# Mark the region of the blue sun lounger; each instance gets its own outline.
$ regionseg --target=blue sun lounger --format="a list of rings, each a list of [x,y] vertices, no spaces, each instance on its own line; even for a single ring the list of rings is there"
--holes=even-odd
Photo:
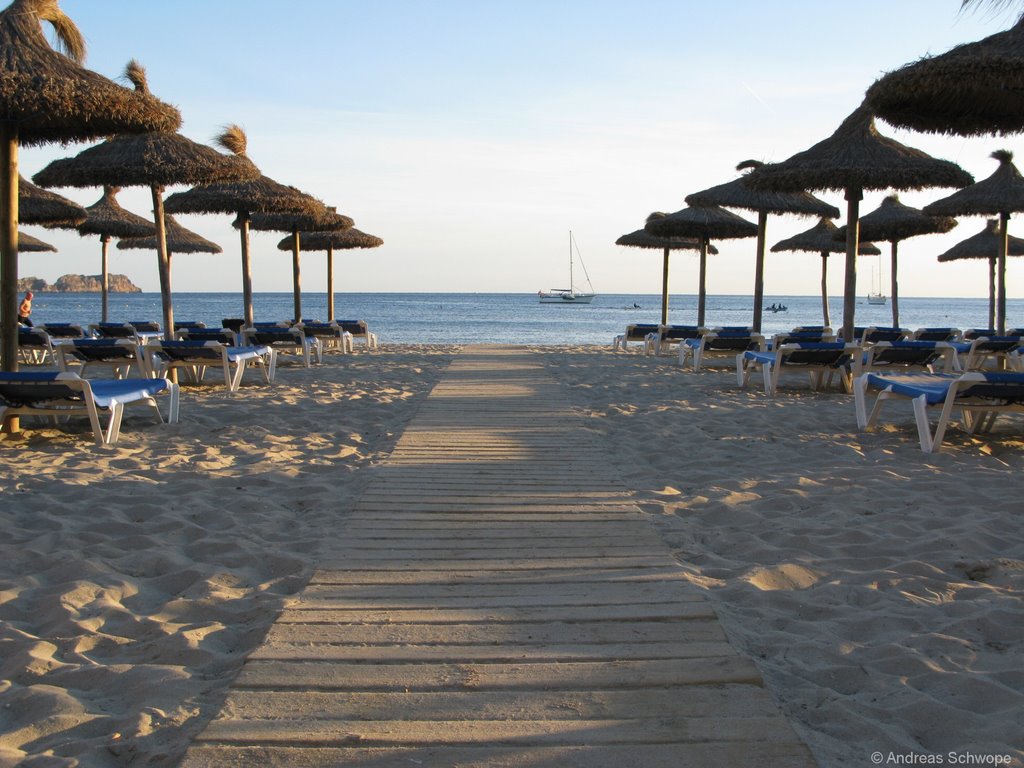
[[[760,368],[763,375],[765,393],[770,396],[775,395],[781,373],[785,370],[807,373],[810,377],[812,390],[818,390],[827,385],[835,373],[839,373],[844,385],[844,390],[848,388],[848,367],[854,355],[860,352],[860,346],[839,342],[800,342],[785,344],[771,351],[747,350],[736,355],[737,384],[742,387],[746,386],[752,373]]]
[[[737,354],[749,350],[765,350],[765,340],[763,336],[748,329],[721,328],[711,330],[698,338],[684,339],[679,346],[678,365],[684,366],[690,359],[694,372],[700,371],[705,360],[710,357],[733,359]]]
[[[322,355],[323,345],[319,338],[307,337],[299,327],[269,327],[258,325],[258,326],[244,329],[241,334],[242,343],[247,346],[264,346],[272,348],[279,353],[289,353],[298,355],[306,368],[311,367],[313,358],[318,363],[322,362]]]
[[[119,437],[124,405],[137,403],[150,406],[161,423],[165,422],[156,401],[156,394],[165,391],[169,393],[170,401],[167,423],[175,423],[178,419],[178,386],[165,379],[121,379],[85,380],[74,373],[34,372],[0,372],[0,420],[12,416],[86,416],[90,421],[97,445],[106,446],[115,445]],[[109,421],[106,430],[101,426],[99,411],[109,412]]]
[[[192,382],[201,383],[207,367],[219,366],[223,372],[225,385],[230,393],[237,392],[246,369],[252,367],[260,370],[266,383],[273,383],[276,375],[276,351],[268,346],[234,346],[215,341],[191,340],[151,340],[144,348],[149,369],[162,377],[171,369],[184,369]]]
[[[990,364],[998,366],[1012,353],[1024,347],[1024,339],[1018,336],[1002,336],[993,335],[976,337],[968,341],[951,343],[959,355],[959,366],[964,370],[978,370]]]
[[[666,351],[670,352],[673,344],[678,345],[686,339],[698,338],[709,330],[705,327],[693,325],[659,325],[656,330],[646,335],[644,345],[644,354],[659,356]]]
[[[892,398],[906,399],[912,402],[921,449],[925,454],[940,450],[953,409],[962,409],[965,431],[972,434],[990,431],[999,412],[1024,411],[1024,374],[999,372],[968,372],[963,374],[933,373],[887,374],[877,373],[864,374],[853,381],[858,428],[866,430],[875,425],[884,402]],[[879,391],[871,413],[867,412],[866,400],[868,388]],[[931,429],[927,412],[928,407],[941,409],[934,431]]]
[[[132,365],[136,366],[141,377],[148,377],[150,373],[140,346],[131,338],[109,338],[107,339],[74,339],[56,346],[58,367],[63,371],[69,371],[71,363],[80,363],[77,373],[82,376],[88,368],[98,365],[106,366],[113,370],[115,378],[123,379],[127,377]]]
[[[947,373],[960,369],[955,347],[950,342],[913,340],[909,341],[879,342],[869,346],[858,356],[854,358],[853,375],[856,377],[865,373],[883,370],[908,372],[913,369],[925,369],[929,372],[943,372]]]
[[[624,334],[619,334],[613,337],[612,344],[613,351],[626,350],[629,342],[638,342],[645,345],[648,335],[658,332],[660,326],[657,324],[627,324]]]

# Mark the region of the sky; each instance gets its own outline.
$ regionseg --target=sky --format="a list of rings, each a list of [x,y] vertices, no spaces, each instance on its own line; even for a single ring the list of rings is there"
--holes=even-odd
[[[1012,10],[961,12],[959,0],[865,0],[856,3],[746,0],[715,3],[657,0],[307,0],[301,4],[252,0],[177,0],[173,3],[61,0],[61,6],[85,35],[89,48],[86,66],[116,80],[132,57],[144,64],[152,93],[182,110],[184,136],[210,144],[225,124],[240,124],[248,134],[248,155],[267,176],[312,194],[385,241],[381,248],[335,254],[335,291],[534,292],[566,283],[570,229],[597,293],[660,293],[661,252],[615,246],[617,237],[642,227],[649,212],[681,210],[686,195],[737,178],[736,164],[747,159],[777,163],[831,135],[876,78],[903,64],[1006,29],[1016,20]],[[985,227],[982,218],[966,218],[949,234],[910,239],[900,244],[901,296],[987,296],[987,269],[981,260],[939,265],[934,257]],[[174,291],[240,291],[240,243],[229,216],[180,216],[178,222],[222,246],[222,255],[178,255],[173,260]],[[997,169],[991,151],[1008,148],[1024,160],[1023,137],[952,138],[900,131],[879,122],[879,132],[961,166],[980,181]],[[22,254],[19,274],[53,280],[65,273],[97,274],[101,267],[99,238],[27,226],[24,230],[57,246],[59,254]],[[708,291],[714,294],[751,294],[755,241],[718,241],[719,255],[708,259]],[[765,296],[819,293],[820,259],[813,254],[768,254]],[[291,291],[291,256],[277,247],[284,234],[252,233],[255,291]],[[111,272],[126,274],[145,291],[159,291],[155,254],[111,248]],[[87,144],[22,148],[19,168],[29,178],[53,160],[79,153]],[[671,257],[671,292],[697,291],[697,257],[683,251]],[[815,225],[814,219],[774,215],[768,222],[768,246]],[[302,256],[302,290],[322,292],[327,284],[324,253]],[[137,188],[121,192],[120,203],[140,215],[152,215],[149,191]],[[904,203],[918,207],[952,193],[952,189],[899,194]],[[887,256],[861,259],[861,295],[867,290],[871,265],[887,272]],[[100,189],[59,189],[60,193],[86,206],[100,198]],[[830,259],[830,294],[842,295],[842,256]],[[1010,262],[1007,291],[1013,298],[1024,283],[1024,265]],[[866,193],[861,214],[875,210],[887,192]],[[819,193],[820,197],[846,211],[840,194]],[[1010,234],[1024,237],[1024,225],[1011,220]]]

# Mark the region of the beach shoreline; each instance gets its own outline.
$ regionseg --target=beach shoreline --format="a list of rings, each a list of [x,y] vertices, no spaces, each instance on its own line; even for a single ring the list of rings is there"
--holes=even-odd
[[[871,433],[858,433],[850,395],[810,392],[804,380],[785,381],[778,397],[739,388],[728,368],[696,374],[677,368],[674,358],[612,352],[605,346],[530,347],[564,388],[621,478],[695,584],[705,589],[733,643],[757,662],[768,688],[823,766],[868,765],[871,752],[1024,756],[1015,738],[1024,706],[1020,628],[1024,623],[1024,537],[1018,508],[1024,445],[1018,416],[985,441],[952,431],[946,452],[921,454],[909,410],[892,407],[892,422]],[[220,705],[246,654],[257,646],[288,597],[303,587],[366,483],[366,470],[384,457],[459,349],[458,345],[383,345],[381,352],[328,357],[321,367],[282,367],[277,386],[262,386],[254,375],[233,398],[220,387],[185,388],[180,425],[158,428],[143,415],[129,417],[117,448],[97,450],[82,427],[30,431],[25,439],[0,439],[0,648],[0,767],[47,755],[53,766],[173,765]]]

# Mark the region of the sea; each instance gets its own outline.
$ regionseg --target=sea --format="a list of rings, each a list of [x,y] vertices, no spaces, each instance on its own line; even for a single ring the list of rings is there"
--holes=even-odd
[[[489,343],[554,345],[575,344],[607,344],[630,323],[659,323],[661,294],[601,294],[589,305],[540,304],[535,293],[339,293],[335,295],[335,318],[364,320],[383,342],[445,344]],[[944,326],[978,328],[987,326],[988,299],[899,297],[900,325],[909,328]],[[51,322],[94,323],[100,320],[100,295],[96,293],[36,293],[32,317],[36,324]],[[222,319],[242,317],[241,294],[200,292],[174,294],[175,321],[201,321],[211,327],[220,327]],[[765,296],[764,306],[782,305],[785,311],[764,311],[761,331],[767,335],[802,325],[822,324],[821,296],[777,296]],[[111,294],[108,314],[111,321],[160,321],[162,313],[159,293]],[[706,301],[706,326],[750,325],[752,317],[753,298],[742,295],[710,295]],[[278,321],[293,316],[293,293],[258,293],[254,297],[254,313],[256,321]],[[892,326],[891,305],[871,305],[862,297],[856,307],[856,325]],[[670,295],[669,323],[678,324],[696,323],[697,295]],[[313,320],[326,320],[326,292],[302,294],[303,317]],[[1007,327],[1024,326],[1024,299],[1007,300]],[[833,328],[842,326],[842,299],[838,296],[829,302]]]

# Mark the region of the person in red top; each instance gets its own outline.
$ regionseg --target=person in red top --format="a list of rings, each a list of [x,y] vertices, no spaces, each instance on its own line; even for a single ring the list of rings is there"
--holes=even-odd
[[[30,291],[26,291],[25,296],[19,306],[18,315],[18,323],[32,328],[33,324],[31,317],[33,293]]]

